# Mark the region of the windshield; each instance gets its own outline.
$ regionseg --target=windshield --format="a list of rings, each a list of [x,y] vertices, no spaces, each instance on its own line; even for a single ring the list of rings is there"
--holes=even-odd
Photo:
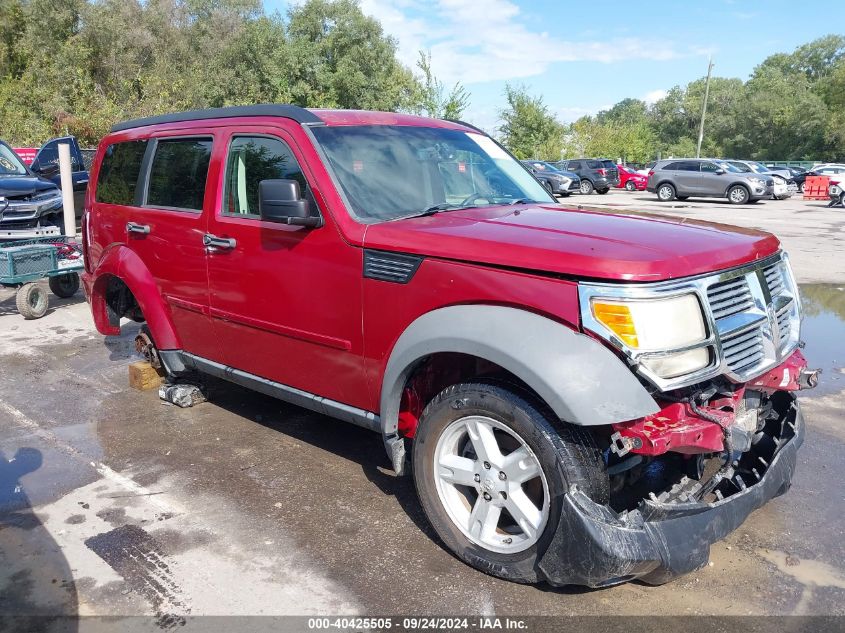
[[[772,170],[761,163],[757,162],[750,162],[752,169],[757,173],[767,173]]]
[[[313,133],[326,155],[354,215],[365,222],[380,222],[423,213],[435,207],[439,210],[472,206],[483,206],[529,200],[550,203],[555,201],[541,184],[519,163],[488,137],[480,134],[448,129],[404,126],[329,126],[312,128]]]
[[[0,143],[0,176],[5,175],[27,175],[27,171],[23,164],[13,150],[4,144]]]

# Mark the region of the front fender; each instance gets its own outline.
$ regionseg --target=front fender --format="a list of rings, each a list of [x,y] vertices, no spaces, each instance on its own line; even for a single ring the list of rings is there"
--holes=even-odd
[[[417,364],[426,356],[441,352],[454,352],[468,354],[488,360],[511,372],[536,392],[560,419],[578,425],[604,425],[646,416],[660,411],[658,405],[630,370],[609,350],[597,341],[546,317],[520,309],[487,305],[463,305],[437,309],[416,319],[399,338],[391,353],[384,375],[380,399],[380,416],[385,438],[396,435],[401,394],[407,379]]]
[[[162,298],[154,278],[144,263],[136,253],[122,245],[115,245],[108,250],[99,261],[96,270],[92,273],[93,281],[90,294],[92,311],[97,328],[102,334],[115,335],[120,331],[119,322],[115,321],[106,304],[106,291],[110,277],[116,277],[126,284],[140,307],[157,347],[162,350],[181,349],[181,344],[173,325],[169,311]]]

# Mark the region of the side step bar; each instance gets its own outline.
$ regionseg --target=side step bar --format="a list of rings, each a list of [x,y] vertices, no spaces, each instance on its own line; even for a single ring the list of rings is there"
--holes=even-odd
[[[160,350],[159,354],[169,373],[176,374],[192,369],[239,385],[298,406],[380,433],[382,432],[380,419],[377,414],[354,407],[252,374],[179,350]]]

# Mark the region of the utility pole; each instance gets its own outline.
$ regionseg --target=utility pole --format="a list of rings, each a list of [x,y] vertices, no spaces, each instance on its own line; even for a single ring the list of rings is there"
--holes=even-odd
[[[700,158],[701,148],[703,140],[704,130],[704,125],[709,94],[709,88],[712,69],[714,65],[712,61],[712,56],[709,57],[708,68],[706,80],[705,93],[702,110],[699,133],[696,154],[696,158]]]

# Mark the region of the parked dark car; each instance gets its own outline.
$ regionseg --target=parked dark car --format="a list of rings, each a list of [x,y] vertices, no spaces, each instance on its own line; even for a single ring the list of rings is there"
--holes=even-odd
[[[61,231],[63,207],[61,191],[54,183],[33,173],[6,142],[0,141],[0,239],[24,239],[43,236],[58,235]]]
[[[559,169],[550,163],[543,161],[529,159],[521,161],[524,166],[551,192],[555,195],[566,197],[573,193],[577,193],[580,189],[581,182],[579,176],[573,172],[565,171]]]
[[[81,217],[89,176],[81,149],[76,138],[72,136],[66,136],[52,139],[46,142],[39,150],[29,168],[32,172],[53,182],[57,187],[61,188],[61,183],[59,170],[58,144],[63,143],[69,144],[70,148],[73,187],[74,193],[74,205],[77,218]]]
[[[580,193],[585,194],[590,194],[594,191],[600,194],[606,194],[610,188],[618,184],[619,176],[615,162],[608,159],[597,159],[579,158],[552,163],[557,169],[567,170],[575,173],[581,178]]]

